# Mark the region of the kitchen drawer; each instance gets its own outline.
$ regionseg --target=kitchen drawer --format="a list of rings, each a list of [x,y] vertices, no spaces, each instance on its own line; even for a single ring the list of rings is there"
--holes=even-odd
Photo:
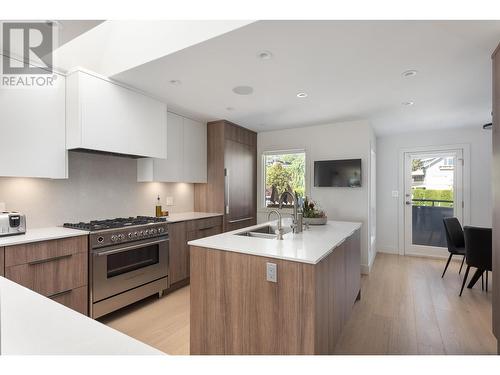
[[[70,254],[56,258],[47,258],[43,260],[39,260],[28,263],[5,267],[5,277],[32,290],[45,296],[49,296],[72,289],[87,285],[88,263],[88,254],[82,252],[74,254]]]
[[[4,276],[4,248],[2,247],[0,247],[0,276]]]
[[[5,247],[5,267],[44,261],[53,259],[56,260],[61,257],[65,257],[69,255],[80,253],[88,254],[88,241],[87,236],[78,236],[69,238],[46,241],[43,241],[25,244]]]
[[[189,231],[204,230],[218,226],[222,226],[222,216],[216,216],[218,217],[214,217],[203,219],[192,220],[187,222],[186,229],[189,233]]]
[[[63,291],[52,296],[51,299],[87,316],[88,314],[88,290],[87,286],[83,286],[78,288]]]

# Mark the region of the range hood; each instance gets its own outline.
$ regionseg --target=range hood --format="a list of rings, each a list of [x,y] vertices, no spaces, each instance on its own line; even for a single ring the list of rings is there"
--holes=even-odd
[[[81,69],[77,69],[68,73],[66,80],[66,148],[71,151],[78,151],[109,154],[137,158],[150,157],[166,159],[167,155],[167,108],[166,104],[140,91],[92,72]]]

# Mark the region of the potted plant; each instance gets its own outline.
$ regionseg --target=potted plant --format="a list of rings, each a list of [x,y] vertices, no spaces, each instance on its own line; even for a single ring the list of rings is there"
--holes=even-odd
[[[324,211],[318,208],[318,204],[312,200],[311,200],[306,196],[304,200],[302,212],[303,214],[303,223],[311,225],[323,225],[327,223],[327,217]]]

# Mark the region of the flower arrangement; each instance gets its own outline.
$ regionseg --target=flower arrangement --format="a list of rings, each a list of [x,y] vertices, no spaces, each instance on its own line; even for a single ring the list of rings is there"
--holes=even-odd
[[[306,196],[303,203],[303,208],[302,212],[304,218],[325,218],[326,216],[325,212],[323,210],[316,208],[319,206],[318,205],[315,201],[311,200]]]

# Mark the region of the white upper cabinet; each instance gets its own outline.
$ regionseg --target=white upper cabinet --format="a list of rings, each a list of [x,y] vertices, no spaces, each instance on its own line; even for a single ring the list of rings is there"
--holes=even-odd
[[[79,70],[68,73],[67,80],[67,92],[66,145],[68,149],[80,149],[114,153],[140,157],[146,157],[167,158],[167,108],[165,104],[138,91],[90,72]]]
[[[167,160],[163,159],[151,158],[138,160],[138,181],[177,182],[202,183],[206,183],[207,179],[207,135],[206,124],[201,123],[169,112],[168,117],[167,136],[168,144]]]
[[[35,177],[61,179],[67,178],[67,154],[65,140],[65,76],[56,74],[52,74],[54,78],[52,87],[34,87],[0,88],[0,176],[25,177]]]

